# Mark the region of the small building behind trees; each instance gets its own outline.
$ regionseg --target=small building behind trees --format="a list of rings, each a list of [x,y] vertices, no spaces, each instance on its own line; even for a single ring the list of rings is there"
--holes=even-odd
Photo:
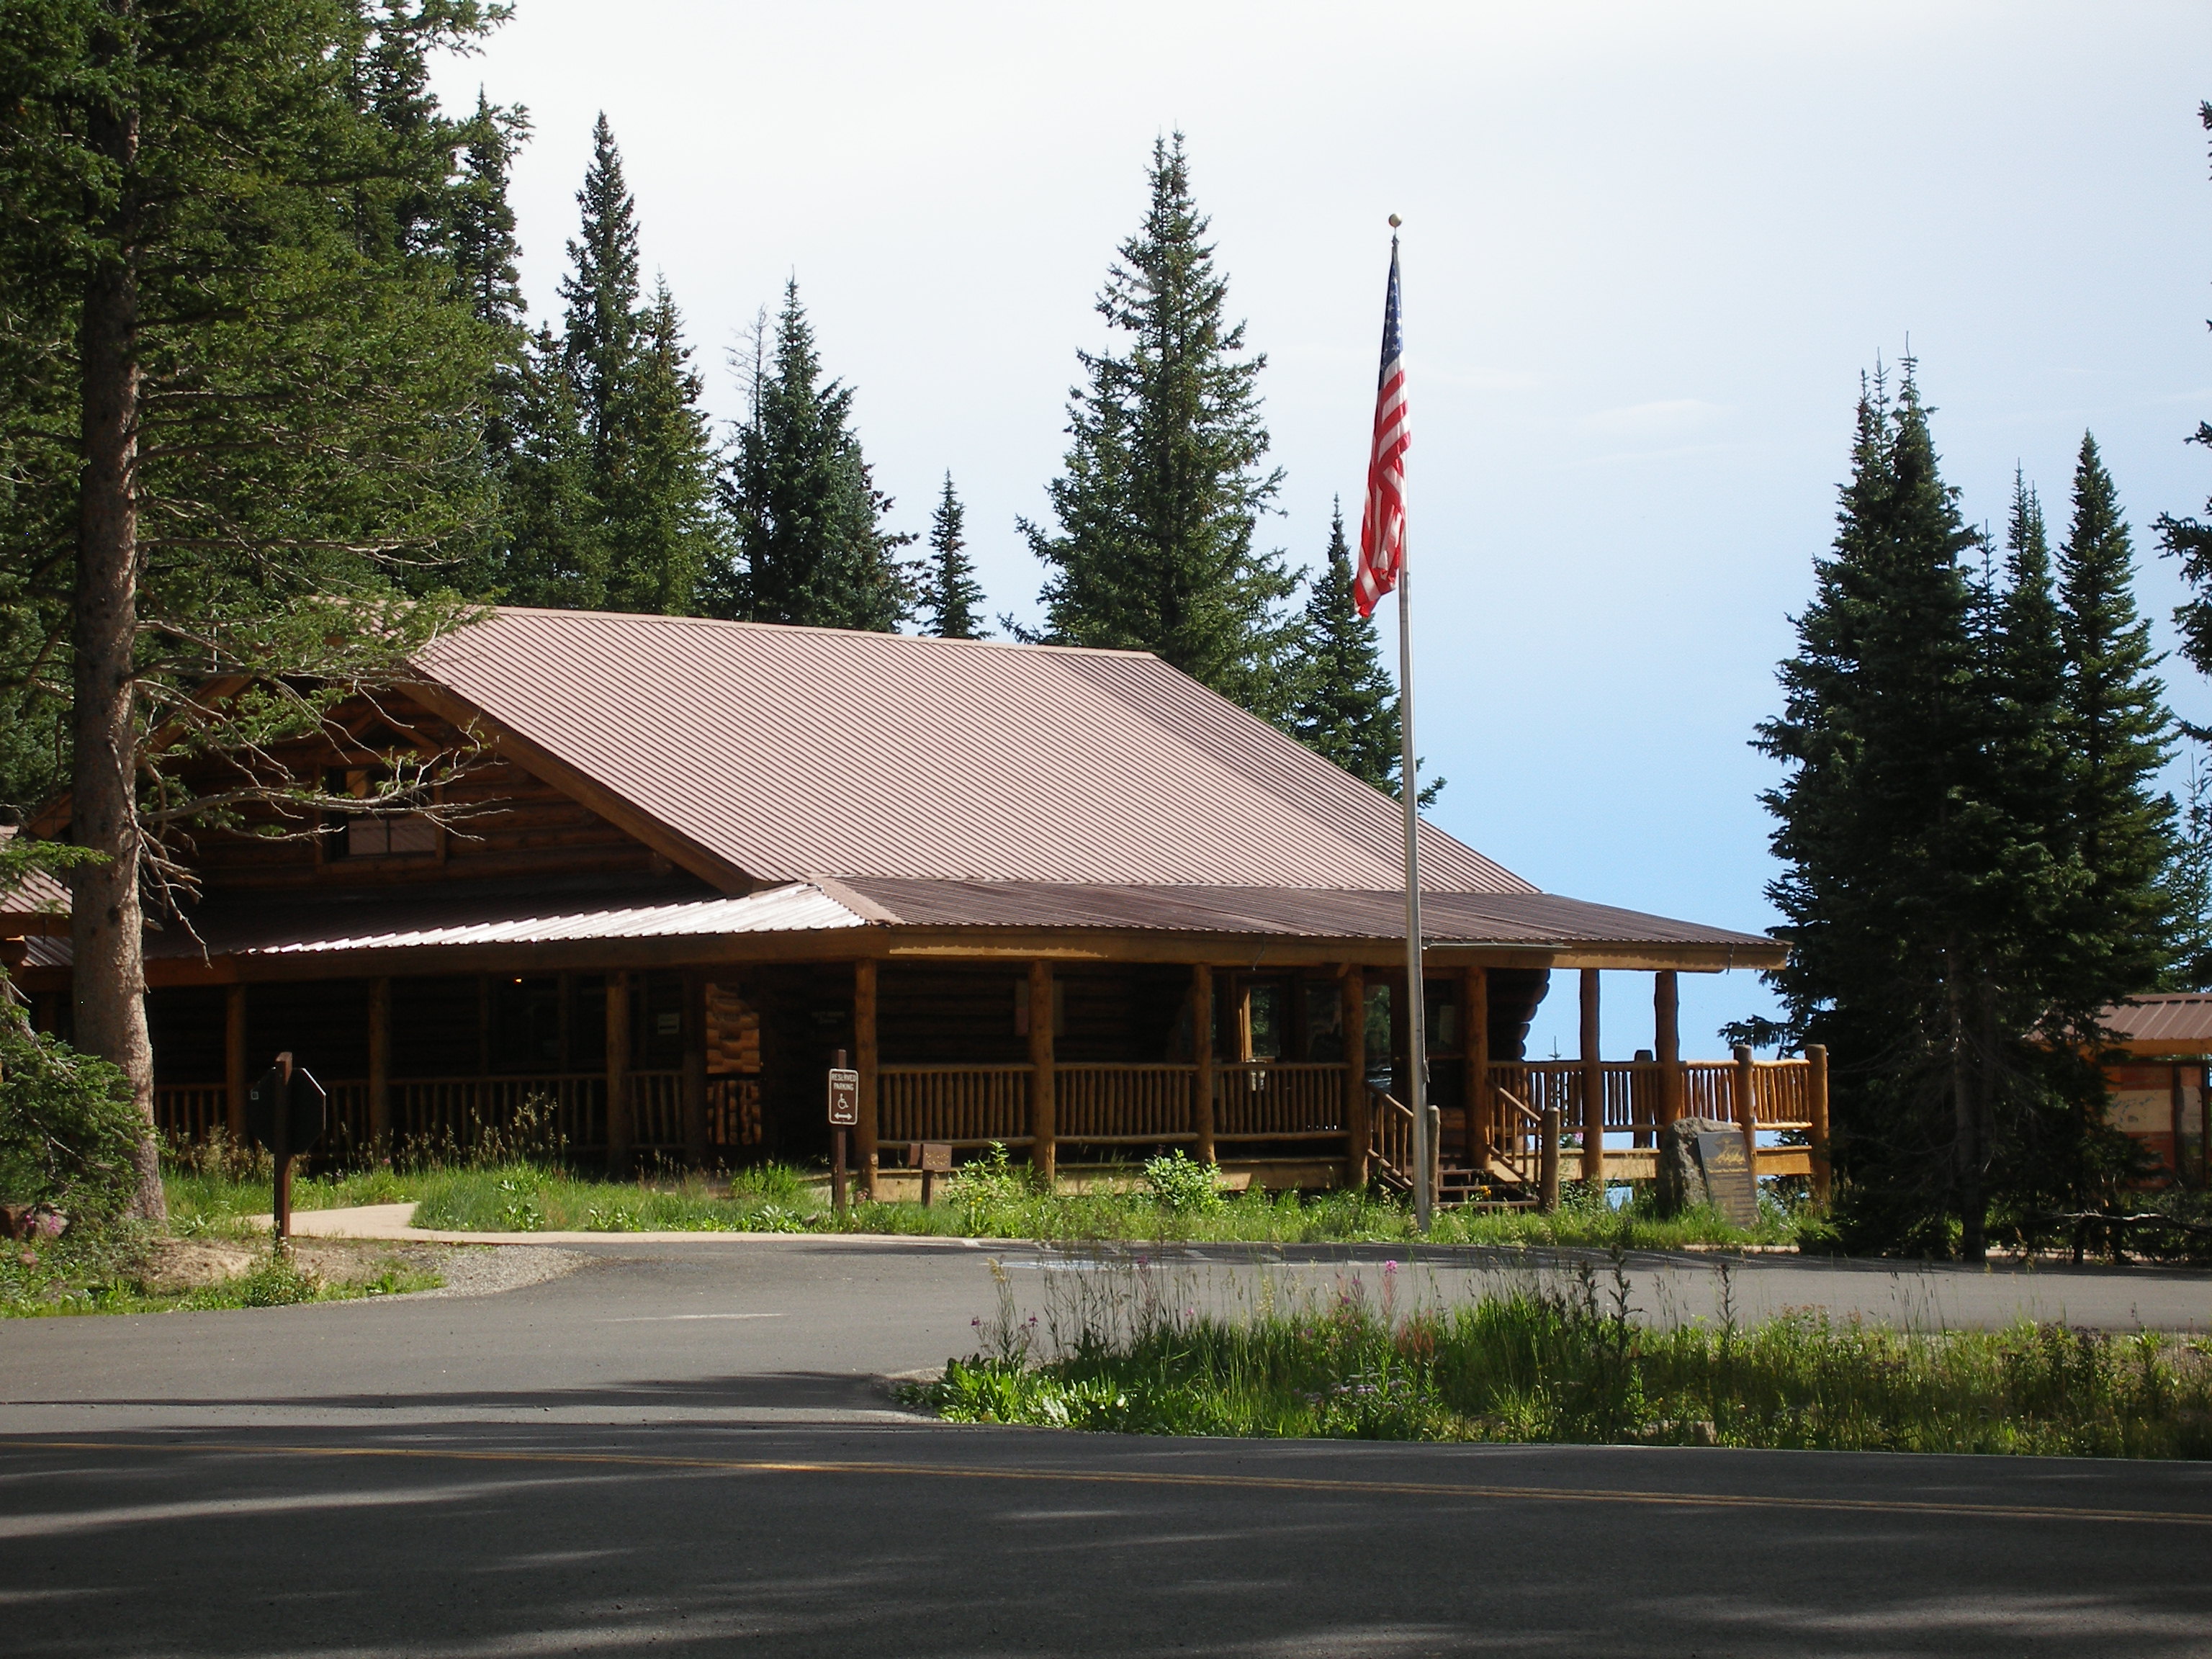
[[[319,752],[292,759],[367,802],[395,754],[437,761],[441,780],[414,813],[388,805],[289,824],[264,814],[174,845],[202,889],[186,919],[149,934],[147,957],[160,1122],[173,1136],[240,1128],[248,1079],[287,1049],[331,1089],[342,1152],[512,1131],[528,1109],[571,1157],[613,1165],[817,1158],[824,1152],[823,1072],[842,1048],[860,1071],[864,1180],[922,1140],[1009,1147],[1052,1173],[1178,1146],[1273,1186],[1410,1182],[1398,805],[1151,654],[644,616],[501,609],[422,651],[409,683],[337,709]],[[1810,1172],[1808,1149],[1773,1147],[1774,1131],[1810,1127],[1818,1077],[1804,1061],[1685,1060],[1674,1025],[1676,975],[1777,966],[1784,948],[1769,938],[1548,895],[1433,825],[1422,829],[1431,1070],[1447,1194],[1529,1182],[1544,1114],[1597,1149],[1600,1178],[1649,1174],[1657,1126],[1686,1112],[1738,1121],[1761,1139],[1761,1173]],[[1601,975],[1648,974],[1655,1033],[1638,1059],[1605,1060],[1595,1046]],[[8,945],[9,968],[50,1030],[67,1024],[68,939],[25,926]],[[1529,1019],[1559,969],[1577,974],[1587,1043],[1572,1060],[1532,1061],[1523,1052]],[[64,836],[65,801],[35,827]]]

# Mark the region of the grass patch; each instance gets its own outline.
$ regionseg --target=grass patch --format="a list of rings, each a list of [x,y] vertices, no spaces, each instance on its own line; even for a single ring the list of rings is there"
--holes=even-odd
[[[1398,1308],[1395,1265],[1373,1291],[1355,1276],[1328,1300],[1280,1306],[1270,1294],[1235,1314],[1201,1310],[1202,1294],[1174,1271],[1138,1264],[1059,1277],[1074,1288],[1048,1284],[1045,1317],[1018,1317],[1003,1272],[1000,1316],[982,1328],[981,1351],[908,1395],[949,1419],[1136,1433],[1473,1442],[1626,1443],[2173,1458],[2212,1457],[2212,1342],[2023,1323],[2004,1332],[1906,1331],[1803,1310],[1757,1323],[1655,1323],[1635,1317],[1618,1260],[1611,1287],[1589,1271],[1566,1281],[1530,1277],[1455,1306]]]
[[[1047,1194],[1035,1184],[1030,1170],[996,1155],[966,1164],[930,1208],[912,1201],[854,1201],[842,1219],[830,1211],[822,1185],[788,1166],[773,1164],[742,1170],[725,1181],[670,1171],[622,1183],[581,1176],[546,1158],[426,1156],[410,1164],[295,1179],[295,1207],[302,1210],[414,1200],[419,1228],[484,1231],[823,1231],[1081,1242],[1420,1243],[1407,1203],[1371,1192],[1223,1194],[1211,1171],[1177,1154],[1128,1170],[1120,1190]],[[1795,1245],[1826,1240],[1825,1219],[1766,1200],[1757,1229],[1735,1228],[1710,1209],[1662,1218],[1644,1199],[1616,1209],[1571,1187],[1559,1212],[1442,1210],[1427,1237],[1429,1243],[1636,1249]],[[273,1202],[265,1154],[257,1158],[174,1153],[164,1170],[173,1230],[181,1237],[238,1237],[246,1217],[268,1213]]]
[[[360,1271],[333,1276],[320,1273],[287,1255],[265,1250],[241,1275],[187,1288],[158,1289],[159,1249],[154,1237],[143,1229],[118,1228],[100,1234],[64,1237],[34,1246],[10,1242],[0,1259],[0,1316],[16,1317],[234,1310],[373,1297],[436,1288],[444,1282],[441,1274],[394,1256],[362,1262]]]

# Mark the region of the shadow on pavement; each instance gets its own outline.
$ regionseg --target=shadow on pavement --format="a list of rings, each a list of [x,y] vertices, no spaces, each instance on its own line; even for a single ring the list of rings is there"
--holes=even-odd
[[[1173,1441],[988,1430],[472,1427],[368,1433],[221,1431],[0,1443],[0,1589],[11,1655],[534,1654],[643,1647],[706,1653],[746,1642],[786,1654],[1180,1653],[1392,1655],[1480,1649],[1564,1654],[2195,1654],[2206,1650],[2212,1468],[2002,1460]]]

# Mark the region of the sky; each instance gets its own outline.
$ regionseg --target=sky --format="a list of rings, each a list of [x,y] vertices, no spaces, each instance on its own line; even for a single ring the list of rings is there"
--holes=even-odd
[[[553,320],[595,114],[608,114],[637,201],[645,264],[671,284],[720,420],[744,412],[729,354],[795,276],[829,371],[855,387],[856,425],[896,527],[923,532],[942,477],[953,475],[993,610],[1033,620],[1040,576],[1015,520],[1045,517],[1079,350],[1105,343],[1093,303],[1117,246],[1139,227],[1154,139],[1182,131],[1235,316],[1247,321],[1283,490],[1261,538],[1298,565],[1319,560],[1333,498],[1363,489],[1389,229],[1402,215],[1418,732],[1426,775],[1449,780],[1432,817],[1547,890],[1749,931],[1773,922],[1763,790],[1778,773],[1748,747],[1832,528],[1861,374],[1911,354],[1967,517],[2000,530],[2017,465],[2062,527],[2081,435],[2094,429],[2137,532],[2142,601],[2167,647],[2179,586],[2148,526],[2160,512],[2198,513],[2212,491],[2212,453],[2183,441],[2212,407],[2212,182],[2197,108],[2212,92],[2212,8],[2172,0],[1680,3],[1241,4],[1131,0],[1104,5],[523,0],[478,56],[440,66],[447,104],[522,103],[536,128],[514,178],[532,317]],[[1771,1004],[1753,975],[1683,976],[1684,1052],[1720,1054],[1717,1027]],[[1607,975],[1606,1053],[1650,1046],[1649,978]],[[1537,1017],[1529,1053],[1575,1052],[1576,994],[1562,979]],[[2178,659],[2164,670],[2178,713],[2212,722],[2212,686]]]

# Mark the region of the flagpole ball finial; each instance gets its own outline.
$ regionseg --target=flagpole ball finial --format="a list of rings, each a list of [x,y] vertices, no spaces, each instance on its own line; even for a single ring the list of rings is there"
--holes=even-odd
[[[1402,221],[1399,215],[1394,214],[1389,215],[1389,224],[1395,230],[1401,227]]]

